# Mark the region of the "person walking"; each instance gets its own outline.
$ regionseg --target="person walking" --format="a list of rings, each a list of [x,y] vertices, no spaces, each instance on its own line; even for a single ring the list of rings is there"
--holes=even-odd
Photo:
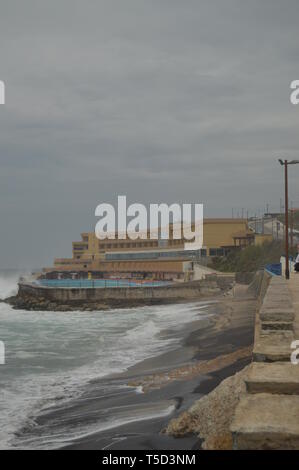
[[[296,258],[294,267],[295,271],[295,272],[299,272],[299,253],[298,253]]]

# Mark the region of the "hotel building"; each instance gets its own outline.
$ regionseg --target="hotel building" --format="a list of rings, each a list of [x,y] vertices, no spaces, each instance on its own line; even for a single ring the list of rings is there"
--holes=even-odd
[[[203,246],[201,250],[184,250],[184,239],[173,239],[171,225],[169,240],[163,240],[139,239],[135,240],[127,239],[110,239],[100,240],[96,237],[94,232],[81,233],[81,241],[72,242],[72,258],[57,258],[54,262],[54,266],[43,270],[45,276],[49,278],[56,277],[122,278],[163,279],[191,279],[195,263],[206,264],[209,257],[226,255],[231,250],[241,248],[257,242],[255,235],[248,227],[247,219],[230,219],[221,218],[217,219],[204,219],[203,226]]]

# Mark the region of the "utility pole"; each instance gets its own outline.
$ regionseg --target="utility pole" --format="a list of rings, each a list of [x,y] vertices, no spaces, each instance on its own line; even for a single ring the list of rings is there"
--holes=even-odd
[[[288,165],[293,164],[298,164],[299,160],[293,160],[291,161],[279,159],[279,163],[284,167],[285,192],[285,276],[287,280],[288,280],[290,276],[289,267],[289,229],[288,208]]]
[[[289,240],[288,219],[288,164],[287,160],[284,161],[285,181],[285,276],[288,280],[290,276],[289,271]]]

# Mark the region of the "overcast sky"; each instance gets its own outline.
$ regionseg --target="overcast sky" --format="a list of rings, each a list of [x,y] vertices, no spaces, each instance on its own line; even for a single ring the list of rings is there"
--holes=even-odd
[[[96,220],[93,212],[100,202],[114,203],[118,194],[126,194],[129,202],[204,202],[204,216],[231,216],[233,206],[236,212],[243,207],[253,213],[270,204],[270,210],[278,210],[283,191],[281,171],[276,156],[299,158],[299,106],[290,105],[290,82],[299,78],[299,0],[183,0],[25,0],[1,0],[0,5],[0,78],[6,84],[6,105],[0,105],[0,268],[51,266],[54,257],[71,256],[71,240],[79,240],[81,231],[93,230]],[[299,167],[293,166],[290,179],[290,198],[299,206]]]

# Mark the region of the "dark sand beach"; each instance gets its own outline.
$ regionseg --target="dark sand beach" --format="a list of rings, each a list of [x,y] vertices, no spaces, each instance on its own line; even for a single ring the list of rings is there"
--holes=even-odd
[[[77,449],[187,449],[200,448],[200,439],[193,435],[182,438],[174,438],[161,433],[169,421],[191,406],[194,402],[211,391],[225,378],[236,373],[251,361],[251,349],[253,342],[256,299],[248,294],[245,286],[239,286],[233,294],[221,297],[207,305],[209,310],[214,313],[210,317],[187,324],[179,333],[183,338],[180,345],[174,350],[143,361],[130,368],[124,373],[93,381],[83,395],[67,404],[58,405],[35,418],[35,426],[28,432],[22,429],[22,437],[29,441],[39,435],[42,440],[45,435],[52,448]],[[63,438],[63,446],[59,437],[70,427],[74,429],[78,428],[78,438],[74,433],[69,439],[69,443]],[[84,434],[84,428],[89,430]],[[104,425],[109,422],[109,426]]]

